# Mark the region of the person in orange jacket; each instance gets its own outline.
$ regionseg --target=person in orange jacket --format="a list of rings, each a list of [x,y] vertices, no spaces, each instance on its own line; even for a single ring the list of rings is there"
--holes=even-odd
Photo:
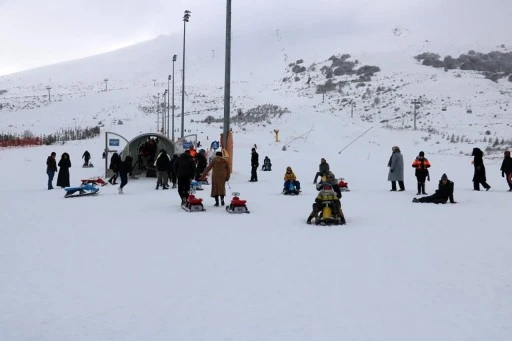
[[[420,150],[419,154],[413,162],[411,167],[415,168],[415,175],[417,179],[417,191],[418,189],[417,195],[421,194],[426,195],[425,188],[425,181],[428,179],[430,182],[429,172],[428,168],[431,166],[429,160],[424,157],[424,152]]]
[[[190,156],[195,159],[197,153],[193,146],[190,146],[189,151],[190,149]]]

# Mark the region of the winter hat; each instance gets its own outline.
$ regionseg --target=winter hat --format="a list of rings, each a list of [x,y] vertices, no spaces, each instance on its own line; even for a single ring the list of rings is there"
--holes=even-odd
[[[251,148],[253,149],[250,151],[255,152],[256,151],[255,148]]]
[[[505,151],[504,154],[506,157],[510,157],[510,151]]]
[[[420,151],[419,154],[420,157],[424,157],[424,152],[422,151]]]
[[[448,178],[446,174],[444,174],[441,176],[441,180],[448,180]]]

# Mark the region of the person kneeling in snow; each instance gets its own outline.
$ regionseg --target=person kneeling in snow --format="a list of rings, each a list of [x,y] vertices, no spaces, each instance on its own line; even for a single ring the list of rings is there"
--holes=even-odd
[[[456,203],[453,197],[454,187],[454,183],[448,179],[447,175],[443,174],[439,183],[438,189],[433,195],[419,198],[413,198],[413,202],[443,204],[445,204],[449,199],[450,203]]]

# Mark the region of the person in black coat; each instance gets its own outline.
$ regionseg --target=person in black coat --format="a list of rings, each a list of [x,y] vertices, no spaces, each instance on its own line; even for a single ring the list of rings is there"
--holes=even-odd
[[[91,157],[90,153],[86,150],[83,155],[82,158],[83,160],[84,158],[84,162],[83,167],[89,167],[89,161]]]
[[[70,185],[70,181],[69,168],[71,168],[71,164],[70,160],[69,155],[68,153],[63,153],[60,160],[58,164],[59,168],[58,176],[57,181],[57,186],[59,186],[62,188],[69,187]]]
[[[262,171],[271,171],[271,166],[272,168],[271,160],[267,157],[269,156],[265,156],[264,161],[264,163],[262,167]]]
[[[487,191],[492,187],[486,183],[486,174],[485,167],[483,161],[483,152],[478,148],[474,148],[472,154],[474,156],[474,160],[471,162],[474,166],[474,173],[473,182],[475,191],[480,191],[480,183]]]
[[[170,166],[170,158],[165,149],[161,149],[161,150],[155,162],[155,165],[157,173],[157,181],[156,188],[158,191],[159,185],[161,185],[164,190],[169,188],[168,185],[168,174]]]
[[[112,177],[108,180],[109,183],[113,185],[117,184],[116,179],[117,181],[121,160],[118,153],[116,151],[112,156],[110,161],[110,165],[109,169],[111,169],[114,173]]]
[[[194,160],[190,154],[190,150],[185,150],[185,152],[180,155],[174,164],[174,169],[177,177],[178,183],[178,193],[181,199],[181,205],[185,204],[188,196],[192,179],[194,179],[196,167]]]
[[[426,203],[445,204],[448,200],[452,203],[456,203],[453,196],[454,190],[454,183],[448,179],[447,175],[443,174],[439,183],[438,190],[432,195],[424,197],[419,198],[413,198],[413,202]]]
[[[170,162],[169,177],[169,178],[173,185],[172,186],[173,189],[176,188],[177,178],[174,166],[178,158],[178,154],[174,154]]]
[[[256,182],[258,181],[257,176],[257,169],[259,165],[259,156],[255,148],[252,148],[251,157],[251,179],[248,181],[252,182]]]
[[[119,175],[121,179],[121,181],[119,189],[119,194],[123,194],[123,189],[126,185],[128,182],[128,176],[132,171],[132,163],[133,159],[130,155],[126,156],[126,157],[124,161],[120,162],[119,167]]]
[[[53,180],[54,176],[57,171],[57,164],[55,158],[57,153],[53,152],[52,152],[50,156],[48,156],[46,164],[47,166],[47,170],[46,170],[48,177],[48,190],[54,189],[53,188],[52,182]]]
[[[506,177],[507,182],[509,186],[509,191],[512,191],[512,159],[510,155],[510,151],[505,151],[504,154],[504,158],[500,169],[502,173],[502,177]]]
[[[206,151],[202,148],[196,155],[195,159],[196,161],[196,166],[195,181],[199,181],[201,177],[202,172],[203,173],[207,166]]]

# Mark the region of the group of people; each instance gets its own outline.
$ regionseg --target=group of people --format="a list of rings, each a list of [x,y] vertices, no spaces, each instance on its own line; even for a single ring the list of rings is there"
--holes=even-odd
[[[391,183],[391,191],[397,191],[397,181],[399,187],[398,191],[405,191],[404,178],[404,165],[403,158],[399,146],[394,146],[388,164],[389,170],[388,179]],[[447,175],[443,174],[439,182],[437,191],[432,195],[419,198],[414,198],[412,202],[429,203],[445,203],[449,201],[452,203],[456,203],[453,198],[454,187],[454,183],[448,179]],[[429,169],[431,166],[430,162],[425,156],[424,152],[420,151],[418,155],[412,163],[412,167],[415,168],[415,175],[417,179],[417,195],[427,195],[425,188],[426,180],[430,181]],[[480,191],[480,184],[487,192],[492,187],[487,183],[485,166],[483,160],[483,151],[478,148],[474,148],[472,152],[473,159],[472,163],[474,167],[473,186],[473,191]],[[510,192],[512,189],[512,160],[510,156],[510,151],[505,151],[503,161],[500,170],[502,173],[502,177],[506,177]]]

